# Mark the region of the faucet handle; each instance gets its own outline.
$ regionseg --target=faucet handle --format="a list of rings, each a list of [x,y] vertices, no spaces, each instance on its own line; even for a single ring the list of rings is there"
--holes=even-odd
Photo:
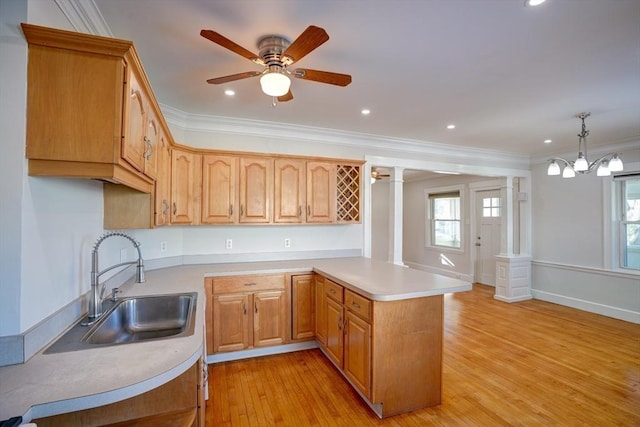
[[[121,291],[120,291],[118,287],[114,287],[116,288],[112,288],[111,293],[111,298],[110,296],[111,301],[115,302],[117,298],[116,297],[117,294],[123,292]]]

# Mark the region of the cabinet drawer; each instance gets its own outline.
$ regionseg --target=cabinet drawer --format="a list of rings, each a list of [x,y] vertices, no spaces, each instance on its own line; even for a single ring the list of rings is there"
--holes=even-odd
[[[226,293],[249,292],[260,291],[265,290],[284,289],[285,285],[284,275],[280,274],[275,275],[257,275],[237,276],[217,277],[213,278],[213,293],[216,294]]]
[[[325,285],[324,283],[325,291],[326,295],[331,298],[341,303],[343,302],[343,287],[340,285],[328,279],[325,279]]]
[[[345,307],[350,311],[355,313],[365,320],[370,321],[371,319],[371,310],[372,304],[370,300],[348,290],[345,290],[345,297],[344,295],[345,303]]]

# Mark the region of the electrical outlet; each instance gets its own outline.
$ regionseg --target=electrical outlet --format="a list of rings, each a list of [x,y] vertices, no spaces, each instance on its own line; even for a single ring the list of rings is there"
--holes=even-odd
[[[161,241],[160,244],[160,251],[162,252],[166,252],[167,248],[167,242],[165,241]]]
[[[290,238],[285,238],[284,241],[284,247],[286,248],[290,248],[291,244],[291,242]]]
[[[127,248],[122,248],[120,251],[120,262],[125,262],[127,259]]]
[[[232,244],[232,239],[226,239],[226,249],[232,249],[233,243]]]

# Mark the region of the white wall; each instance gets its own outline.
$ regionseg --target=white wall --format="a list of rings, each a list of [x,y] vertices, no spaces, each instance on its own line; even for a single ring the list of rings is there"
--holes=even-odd
[[[636,273],[612,270],[606,261],[611,252],[606,237],[610,223],[605,207],[609,202],[605,194],[604,187],[611,184],[611,179],[590,174],[569,179],[546,175],[547,163],[539,163],[532,166],[532,186],[531,203],[534,208],[532,214],[532,292],[534,297],[610,316],[640,323],[640,276]],[[622,158],[626,166],[640,160],[640,149],[622,151]],[[590,153],[594,158],[597,153]]]

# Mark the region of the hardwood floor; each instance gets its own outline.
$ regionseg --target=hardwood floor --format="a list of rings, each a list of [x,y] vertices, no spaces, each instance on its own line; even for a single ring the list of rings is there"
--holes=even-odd
[[[473,291],[445,296],[445,327],[443,381],[443,403],[439,406],[385,419],[380,421],[318,349],[210,365],[210,396],[207,406],[207,426],[453,426],[550,425],[573,426],[640,426],[640,325],[629,323],[536,300],[507,304],[493,299],[493,288],[475,284]]]

